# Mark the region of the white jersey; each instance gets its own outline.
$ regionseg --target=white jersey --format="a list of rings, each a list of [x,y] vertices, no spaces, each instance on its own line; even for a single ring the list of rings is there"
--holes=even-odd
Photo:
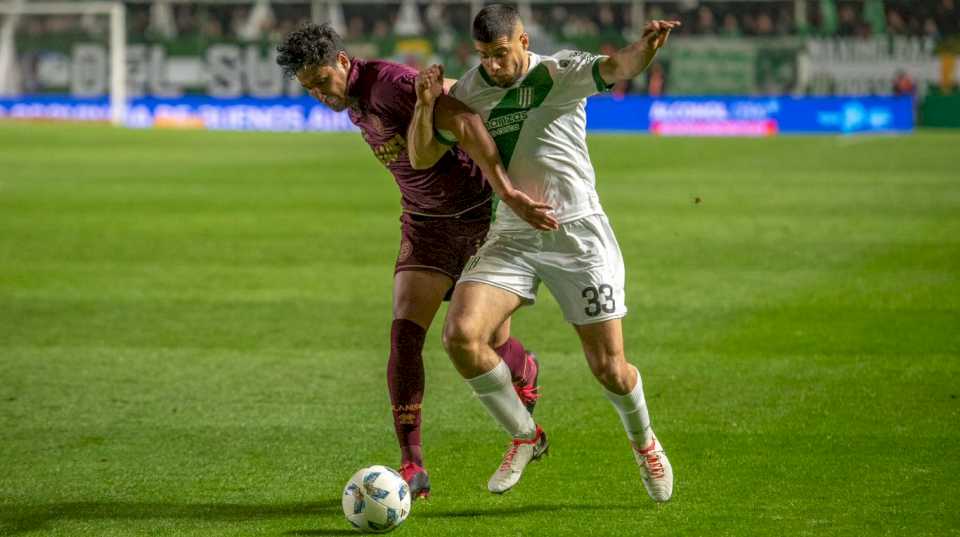
[[[450,94],[480,115],[496,144],[509,176],[515,187],[537,200],[541,200],[553,207],[560,224],[603,213],[595,187],[595,174],[586,145],[586,97],[607,90],[607,85],[599,75],[599,61],[604,57],[578,51],[562,51],[550,57],[529,53],[529,67],[526,75],[509,88],[500,88],[493,83],[481,65],[471,69],[450,89]],[[504,204],[500,204],[492,227],[496,230],[526,230],[530,227]],[[450,133],[439,131],[437,137],[448,143],[454,142]]]

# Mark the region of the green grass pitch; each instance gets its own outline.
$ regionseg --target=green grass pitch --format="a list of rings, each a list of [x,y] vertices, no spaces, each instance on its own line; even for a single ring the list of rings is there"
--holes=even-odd
[[[593,136],[590,143],[601,195],[627,260],[629,317],[624,321],[628,356],[642,371],[653,422],[676,469],[675,498],[658,507],[644,493],[617,416],[589,374],[574,335],[545,289],[537,305],[517,314],[514,332],[542,358],[543,395],[536,414],[553,441],[549,458],[532,466],[515,491],[497,498],[484,490],[507,441],[447,362],[434,324],[426,346],[425,452],[436,494],[417,505],[397,536],[528,536],[960,535],[960,134],[923,132],[907,137],[789,137],[742,140]],[[372,464],[398,465],[385,386],[393,263],[399,244],[399,195],[392,180],[357,134],[265,134],[116,130],[104,127],[0,123],[0,536],[305,536],[353,534],[339,512],[341,487],[355,469]]]

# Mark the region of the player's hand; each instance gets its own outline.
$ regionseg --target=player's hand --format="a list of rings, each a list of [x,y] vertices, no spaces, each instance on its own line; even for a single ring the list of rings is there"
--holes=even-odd
[[[655,51],[664,46],[671,30],[681,26],[681,21],[674,21],[654,20],[647,23],[644,27],[642,39],[646,44],[649,49]]]
[[[543,231],[552,231],[559,228],[559,223],[552,213],[553,208],[547,204],[535,201],[521,191],[514,189],[509,193],[501,197],[502,201],[507,204],[514,213],[529,224],[534,228]]]
[[[434,64],[423,70],[417,75],[415,84],[418,101],[423,104],[428,106],[432,106],[438,96],[442,94],[443,90],[443,69],[442,65]]]

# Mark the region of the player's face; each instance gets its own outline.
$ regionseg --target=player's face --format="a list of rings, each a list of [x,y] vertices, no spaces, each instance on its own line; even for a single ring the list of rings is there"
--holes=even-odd
[[[490,43],[475,41],[475,47],[480,56],[482,66],[487,73],[497,86],[504,87],[510,87],[523,75],[528,63],[527,52],[529,45],[529,37],[524,31],[522,25],[518,23],[512,36],[499,38]]]
[[[333,65],[324,65],[320,66],[314,65],[304,67],[296,75],[299,82],[308,93],[332,110],[338,112],[347,108],[349,104],[346,91],[347,87],[347,76],[350,64],[349,59],[345,54],[341,53]]]

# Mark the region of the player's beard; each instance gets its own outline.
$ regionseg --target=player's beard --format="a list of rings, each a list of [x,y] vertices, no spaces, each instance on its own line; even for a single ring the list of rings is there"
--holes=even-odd
[[[497,76],[490,75],[494,83],[499,87],[504,88],[508,88],[514,85],[520,77],[519,74],[519,69],[513,74],[505,76],[501,75]]]
[[[325,106],[335,112],[341,112],[347,108],[347,103],[343,100],[338,98],[332,99],[326,98],[323,102]]]
[[[513,74],[505,76],[495,76],[491,75],[494,82],[498,87],[504,88],[508,88],[514,85],[522,76],[525,66],[525,62],[521,59],[514,69]]]

